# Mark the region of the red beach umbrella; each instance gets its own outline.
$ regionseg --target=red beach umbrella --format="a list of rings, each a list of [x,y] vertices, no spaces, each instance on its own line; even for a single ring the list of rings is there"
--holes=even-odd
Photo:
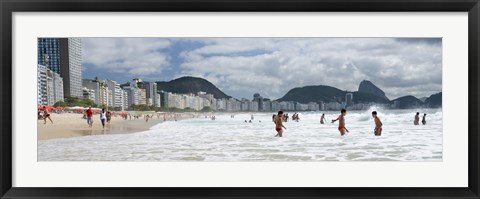
[[[47,111],[56,110],[56,109],[50,106],[45,106],[45,108]],[[39,106],[38,109],[38,110],[42,110],[43,111],[44,110],[43,106]]]

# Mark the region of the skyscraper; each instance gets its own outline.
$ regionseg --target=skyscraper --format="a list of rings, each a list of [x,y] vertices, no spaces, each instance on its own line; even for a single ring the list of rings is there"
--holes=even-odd
[[[346,93],[345,99],[346,107],[353,106],[353,94],[351,93]]]
[[[65,97],[76,97],[81,98],[83,97],[82,82],[82,66],[81,38],[38,38],[38,60],[38,64],[44,65],[51,70],[59,74],[63,79],[63,92]]]

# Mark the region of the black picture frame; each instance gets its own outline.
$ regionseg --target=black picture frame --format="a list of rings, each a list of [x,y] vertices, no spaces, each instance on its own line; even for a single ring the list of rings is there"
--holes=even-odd
[[[0,29],[0,43],[1,83],[2,93],[0,111],[0,198],[301,198],[439,198],[480,198],[479,173],[479,126],[478,117],[480,112],[478,95],[480,80],[479,70],[480,44],[480,7],[479,0],[154,0],[87,0],[0,0]],[[12,113],[12,88],[12,12],[88,12],[90,11],[101,12],[158,12],[170,12],[174,11],[195,12],[209,11],[214,12],[222,11],[235,12],[239,11],[284,12],[396,12],[468,12],[468,93],[468,187],[460,188],[368,188],[364,187],[352,188],[228,188],[113,188],[24,188],[12,187]]]

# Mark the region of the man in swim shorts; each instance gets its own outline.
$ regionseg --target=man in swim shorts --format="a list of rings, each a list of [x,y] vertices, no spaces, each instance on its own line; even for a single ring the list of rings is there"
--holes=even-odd
[[[50,116],[50,114],[47,109],[46,106],[43,106],[43,110],[44,114],[43,116],[44,120],[44,124],[46,124],[47,118],[51,121],[52,125],[53,123],[53,122]]]
[[[379,117],[377,116],[377,112],[375,111],[372,112],[372,116],[374,119],[375,124],[374,135],[377,136],[381,136],[382,130],[382,126],[383,126],[382,122],[381,122]]]
[[[345,118],[344,118],[346,114],[346,109],[342,109],[341,112],[341,113],[337,119],[333,120],[332,119],[332,123],[333,123],[338,120],[339,120],[339,124],[338,129],[342,137],[345,133],[345,132],[349,132],[347,128],[346,130],[345,123]]]
[[[279,111],[277,115],[274,120],[275,126],[276,124],[275,130],[276,128],[277,134],[276,133],[275,137],[280,136],[278,137],[282,137],[283,130],[282,127],[286,129],[286,128],[283,124],[283,111]]]

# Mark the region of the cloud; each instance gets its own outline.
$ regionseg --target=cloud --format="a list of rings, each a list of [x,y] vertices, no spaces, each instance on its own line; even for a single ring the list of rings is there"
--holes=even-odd
[[[203,46],[193,49],[185,49],[180,55],[183,61],[177,76],[190,75],[206,78],[229,94],[235,97],[250,97],[254,93],[258,92],[267,97],[275,99],[281,97],[292,88],[309,85],[329,85],[345,90],[356,91],[360,82],[365,79],[369,80],[385,91],[390,99],[412,94],[418,97],[428,96],[442,90],[442,52],[441,39],[435,38],[425,38],[419,39],[409,38],[405,39],[385,38],[209,38],[205,39],[197,38],[196,42],[203,42]]]
[[[228,94],[240,99],[241,97],[251,98],[255,92],[272,99],[281,97],[292,88],[310,85],[329,85],[343,90],[356,91],[361,80],[369,80],[383,90],[391,100],[406,95],[413,95],[418,97],[429,96],[442,90],[442,38],[83,38],[83,63],[87,70],[84,74],[125,81],[135,77],[153,80],[168,80],[187,75],[205,78]]]
[[[167,54],[160,51],[172,45],[170,41],[165,39],[149,38],[82,38],[83,64],[86,66],[91,66],[95,70],[108,71],[108,73],[127,74],[130,76],[152,76],[156,74],[159,74],[170,65],[170,56]]]

